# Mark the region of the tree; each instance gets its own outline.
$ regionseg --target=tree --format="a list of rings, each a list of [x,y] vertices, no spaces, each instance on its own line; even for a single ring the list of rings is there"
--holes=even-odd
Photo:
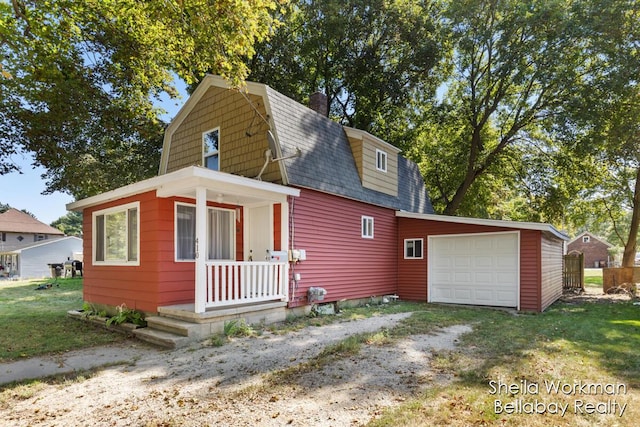
[[[557,134],[563,136],[565,143],[573,152],[576,158],[587,158],[591,160],[590,170],[596,177],[587,196],[588,201],[600,208],[606,217],[604,221],[612,223],[616,240],[623,243],[624,249],[622,266],[633,266],[634,262],[640,225],[640,84],[638,77],[640,70],[640,55],[637,48],[640,43],[640,12],[634,3],[623,0],[600,0],[584,4],[581,19],[587,31],[589,43],[586,50],[592,60],[592,65],[584,77],[583,84],[575,88],[573,98],[562,110],[556,128]]]
[[[275,89],[303,103],[313,93],[319,90],[327,94],[330,116],[343,124],[384,136],[385,140],[400,144],[400,140],[390,135],[397,127],[407,123],[403,113],[419,100],[431,97],[435,87],[433,69],[443,49],[438,28],[434,24],[437,10],[434,1],[349,0],[307,1],[300,0],[290,8],[282,18],[285,24],[279,27],[273,38],[257,47],[257,52],[250,64],[250,79],[268,84]]]
[[[542,125],[570,93],[578,78],[585,60],[581,38],[572,7],[574,2],[564,1],[548,2],[512,0],[447,0],[443,19],[451,32],[453,47],[451,74],[443,87],[444,93],[440,105],[434,109],[427,109],[424,122],[435,122],[438,127],[434,133],[432,126],[427,126],[419,141],[422,152],[422,167],[434,198],[440,201],[441,212],[449,215],[468,214],[483,186],[498,179],[514,180],[515,172],[511,167],[510,159],[517,159],[520,153],[531,141],[544,142],[539,136]]]
[[[253,46],[267,37],[275,24],[270,12],[282,2],[278,0],[241,0],[219,1],[191,0],[167,0],[151,2],[139,0],[109,0],[86,2],[67,0],[36,1],[32,0],[12,0],[11,5],[0,1],[0,117],[4,125],[0,129],[0,173],[16,170],[10,156],[20,150],[34,153],[34,164],[47,168],[48,192],[65,191],[81,198],[156,174],[164,124],[158,118],[161,113],[152,103],[161,94],[178,95],[173,85],[174,75],[192,84],[208,72],[219,73],[239,85],[249,72],[244,61],[254,53]]]
[[[78,212],[68,212],[67,214],[57,219],[50,224],[53,227],[58,229],[68,236],[73,236],[82,237],[83,231],[83,224],[82,213]]]

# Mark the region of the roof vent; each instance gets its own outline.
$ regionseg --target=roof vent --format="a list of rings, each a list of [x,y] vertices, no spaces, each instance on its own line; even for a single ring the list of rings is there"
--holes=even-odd
[[[313,110],[322,115],[328,118],[328,98],[324,93],[317,91],[310,96],[309,101],[309,107]]]

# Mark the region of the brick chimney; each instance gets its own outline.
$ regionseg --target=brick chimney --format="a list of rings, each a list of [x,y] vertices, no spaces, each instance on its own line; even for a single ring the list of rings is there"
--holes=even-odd
[[[327,103],[328,103],[327,97],[324,93],[317,91],[310,96],[309,101],[309,107],[313,110],[322,115],[328,118],[328,107]]]

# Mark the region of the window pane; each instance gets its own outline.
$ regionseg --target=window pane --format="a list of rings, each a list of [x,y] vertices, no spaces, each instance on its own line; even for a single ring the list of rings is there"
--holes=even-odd
[[[128,209],[128,261],[138,261],[138,223],[137,208]]]
[[[176,258],[182,260],[191,260],[195,259],[195,206],[176,205],[177,224],[176,235]]]
[[[211,209],[209,212],[209,236],[208,259],[219,259],[232,260],[235,258],[233,254],[234,248],[234,233],[233,228],[234,222],[233,213],[230,211]]]
[[[122,211],[111,214],[105,215],[106,247],[105,259],[112,261],[126,261],[127,246],[126,245],[126,211]]]
[[[415,241],[414,256],[416,258],[422,258],[422,245],[423,241],[421,240],[417,240]]]
[[[205,167],[212,170],[219,170],[219,168],[218,155],[216,154],[206,157],[205,158]]]
[[[405,257],[410,258],[414,256],[414,241],[410,240],[408,241],[406,241],[406,252]]]
[[[105,246],[104,223],[104,215],[99,215],[95,217],[95,229],[96,227],[95,234],[96,238],[95,247],[96,252],[95,257],[95,261],[104,261],[105,259],[104,244]]]
[[[203,137],[204,147],[204,154],[206,155],[216,153],[218,152],[219,136],[219,129],[214,130],[209,132],[204,133]]]

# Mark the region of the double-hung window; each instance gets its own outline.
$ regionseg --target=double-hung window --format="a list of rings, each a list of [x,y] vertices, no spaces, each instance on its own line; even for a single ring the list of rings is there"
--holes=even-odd
[[[372,217],[366,216],[362,216],[361,219],[361,229],[362,235],[361,233],[362,238],[368,238],[373,239],[374,237],[374,218]]]
[[[379,171],[383,172],[387,172],[387,153],[381,150],[377,149],[376,150],[376,169]]]
[[[220,129],[216,128],[208,131],[203,132],[203,163],[205,167],[214,170],[219,170],[219,149]]]
[[[231,210],[214,208],[207,208],[207,233],[206,256],[208,260],[235,260],[235,211]],[[190,261],[195,260],[196,256],[195,250],[196,230],[195,218],[196,216],[196,206],[179,203],[176,206],[176,236],[175,240],[176,244],[175,251],[177,261]]]
[[[97,264],[128,265],[139,265],[139,204],[137,202],[95,212],[93,216],[93,240],[94,244],[93,251],[93,261]]]

